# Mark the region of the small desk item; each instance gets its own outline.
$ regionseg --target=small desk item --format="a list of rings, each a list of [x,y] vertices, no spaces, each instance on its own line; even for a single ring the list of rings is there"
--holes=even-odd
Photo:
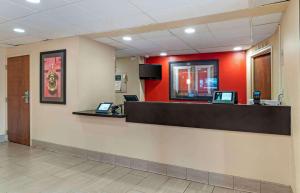
[[[126,101],[126,102],[133,101],[139,101],[138,97],[135,95],[124,95],[124,97]]]
[[[253,103],[256,105],[260,105],[261,103],[261,92],[259,91],[254,91],[253,94]]]
[[[213,100],[212,103],[215,104],[237,104],[238,102],[238,96],[237,92],[233,91],[215,91],[213,96]]]
[[[109,113],[109,111],[113,103],[109,102],[103,102],[105,103],[100,103],[96,110],[96,113],[100,113],[105,114]]]

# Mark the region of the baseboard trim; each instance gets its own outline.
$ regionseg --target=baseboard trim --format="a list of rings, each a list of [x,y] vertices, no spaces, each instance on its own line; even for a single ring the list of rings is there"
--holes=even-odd
[[[176,178],[183,179],[210,185],[252,193],[269,193],[278,192],[279,189],[281,193],[292,193],[292,187],[275,183],[251,179],[244,178],[236,176],[214,173],[206,171],[202,171],[189,168],[155,162],[111,154],[86,150],[78,148],[51,143],[38,140],[32,140],[32,147],[54,152],[66,154],[91,160],[129,168],[158,174]]]
[[[0,135],[0,143],[6,142],[7,140],[7,136],[5,135]]]

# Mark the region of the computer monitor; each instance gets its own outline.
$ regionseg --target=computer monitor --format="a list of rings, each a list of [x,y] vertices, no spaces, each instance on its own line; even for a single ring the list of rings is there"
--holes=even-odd
[[[106,103],[100,103],[97,108],[96,111],[96,113],[109,113],[109,111],[113,103],[109,102],[104,102]]]
[[[238,102],[238,97],[237,92],[233,91],[215,91],[213,97],[213,104],[237,104]]]
[[[126,102],[135,101],[139,101],[138,97],[136,96],[138,95],[124,95],[124,97],[126,101]]]

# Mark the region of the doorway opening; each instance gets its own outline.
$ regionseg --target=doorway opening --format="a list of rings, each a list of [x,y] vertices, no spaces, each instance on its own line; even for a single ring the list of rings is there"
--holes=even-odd
[[[252,94],[253,92],[254,91],[261,91],[261,99],[267,100],[271,100],[272,98],[272,47],[268,47],[263,49],[255,53],[257,54],[252,55],[252,67],[251,65],[252,71]]]

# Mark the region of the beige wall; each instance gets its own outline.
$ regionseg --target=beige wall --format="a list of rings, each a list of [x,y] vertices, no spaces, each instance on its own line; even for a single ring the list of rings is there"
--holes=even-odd
[[[78,37],[74,37],[44,42],[7,49],[8,57],[30,54],[30,67],[31,119],[31,132],[32,138],[62,144],[85,147],[84,143],[86,139],[81,136],[89,135],[89,130],[81,127],[81,123],[76,116],[72,115],[72,111],[84,110],[96,107],[99,101],[113,100],[113,79],[115,59],[115,50],[108,46]],[[57,49],[67,49],[67,105],[61,105],[41,104],[39,101],[39,57],[40,52],[45,51],[56,50]],[[93,136],[97,138],[99,136]]]
[[[5,49],[0,47],[0,135],[4,135],[5,133],[5,116],[6,112],[5,110],[6,106],[5,97],[6,83],[5,85],[6,80],[5,65],[6,65],[5,54],[6,54]]]
[[[281,24],[275,34],[271,37],[255,46],[247,52],[247,96],[251,97],[251,65],[250,55],[261,48],[268,46],[272,46],[272,63],[272,99],[277,99],[278,94],[284,93],[283,104],[286,105],[292,106],[292,152],[293,152],[291,162],[292,177],[293,181],[291,182],[294,190],[294,192],[300,192],[300,118],[300,104],[299,100],[300,96],[300,71],[299,56],[300,52],[299,25],[299,0],[292,0],[282,19]]]
[[[278,99],[278,95],[281,93],[282,89],[281,73],[280,62],[280,53],[279,49],[280,43],[279,45],[280,40],[279,31],[278,29],[271,37],[257,44],[247,51],[247,98],[248,100],[252,98],[252,56],[256,54],[262,50],[266,48],[271,47],[272,61],[272,70],[271,95],[273,100],[277,100]]]
[[[140,64],[144,63],[144,59],[140,57],[126,57],[124,58],[118,58],[116,61],[116,74],[127,74],[128,79],[127,84],[127,91],[124,93],[116,93],[115,96],[115,103],[118,104],[122,104],[124,100],[123,95],[127,94],[131,95],[136,95],[138,96],[140,100],[144,100],[144,82],[139,79],[139,64]]]
[[[300,47],[299,28],[299,0],[292,0],[284,16],[282,21],[281,30],[283,58],[283,64],[282,68],[283,72],[284,103],[292,106],[292,133],[294,156],[294,169],[295,173],[294,184],[294,192],[300,193],[300,118],[299,120],[300,114],[300,67],[299,56],[300,52],[299,45]]]
[[[78,70],[76,78],[77,79],[78,95],[80,103],[78,109],[84,110],[89,109],[95,109],[100,102],[109,101],[114,101],[115,97],[113,94],[114,92],[115,56],[114,51],[109,47],[92,40],[84,38],[79,38],[79,59]]]

